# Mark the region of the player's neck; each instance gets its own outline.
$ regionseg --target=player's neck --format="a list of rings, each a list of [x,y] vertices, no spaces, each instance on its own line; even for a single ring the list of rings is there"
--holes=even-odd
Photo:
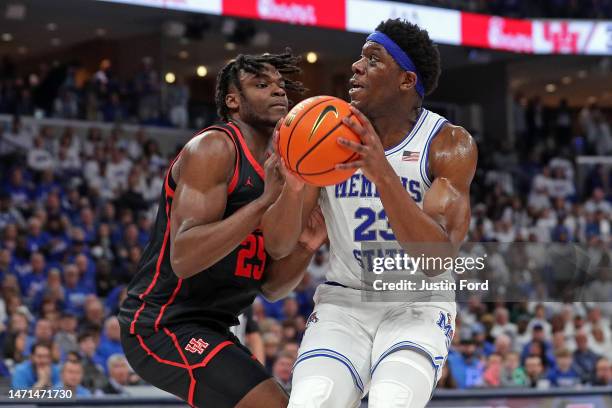
[[[407,111],[403,109],[400,111],[389,112],[388,110],[385,114],[375,116],[371,119],[373,125],[381,140],[382,145],[386,150],[400,143],[412,129],[415,125],[421,111],[421,108],[414,107]]]
[[[240,129],[247,145],[253,155],[258,162],[263,163],[266,158],[266,151],[268,147],[270,138],[274,129],[269,127],[260,127],[254,126],[238,118],[233,118],[232,121],[236,123]]]

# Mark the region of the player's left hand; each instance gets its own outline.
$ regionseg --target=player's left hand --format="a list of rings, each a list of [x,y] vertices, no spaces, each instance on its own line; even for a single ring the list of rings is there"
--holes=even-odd
[[[353,115],[343,118],[343,123],[360,136],[362,143],[360,144],[341,137],[337,139],[339,144],[359,154],[360,159],[347,163],[342,163],[335,166],[338,169],[354,169],[361,168],[365,176],[375,184],[385,176],[388,171],[392,170],[385,156],[385,152],[379,137],[368,118],[355,107],[349,106]]]

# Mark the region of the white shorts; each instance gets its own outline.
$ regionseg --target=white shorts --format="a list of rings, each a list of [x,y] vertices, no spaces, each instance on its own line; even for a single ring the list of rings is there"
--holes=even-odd
[[[317,289],[314,296],[315,308],[308,320],[305,334],[301,344],[295,365],[314,357],[325,357],[334,359],[346,366],[356,386],[363,396],[367,393],[371,377],[380,362],[388,355],[399,350],[412,350],[426,356],[430,361],[437,381],[440,377],[454,331],[456,307],[454,302],[416,302],[408,303],[386,302],[363,302],[360,290],[345,287],[322,284]]]

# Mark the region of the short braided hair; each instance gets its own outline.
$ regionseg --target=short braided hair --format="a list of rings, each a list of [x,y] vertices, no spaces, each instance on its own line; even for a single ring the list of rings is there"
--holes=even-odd
[[[298,65],[301,59],[299,56],[294,56],[289,48],[283,54],[271,54],[267,53],[259,55],[247,55],[241,54],[224,66],[219,73],[217,77],[215,96],[215,100],[218,116],[225,121],[229,120],[229,110],[226,104],[225,100],[231,85],[233,85],[240,91],[242,90],[239,79],[239,74],[242,71],[254,74],[264,72],[266,63],[272,66],[283,76],[285,83],[285,89],[299,93],[303,93],[305,89],[302,82],[286,78],[287,75],[298,74],[302,71]]]

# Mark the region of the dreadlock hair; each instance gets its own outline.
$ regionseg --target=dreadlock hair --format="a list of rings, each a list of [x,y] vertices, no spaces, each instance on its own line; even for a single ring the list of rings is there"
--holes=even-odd
[[[224,66],[219,73],[217,77],[215,95],[215,101],[219,117],[226,122],[229,118],[229,110],[226,104],[225,100],[231,85],[233,85],[241,92],[242,90],[239,79],[240,72],[243,71],[249,73],[255,74],[263,72],[266,68],[264,64],[270,64],[282,75],[285,82],[285,89],[299,93],[303,93],[306,89],[300,81],[293,80],[286,78],[286,75],[296,74],[302,72],[298,65],[301,59],[299,56],[294,56],[288,47],[283,54],[271,54],[267,53],[259,55],[247,55],[241,54]]]
[[[415,65],[425,90],[425,95],[429,95],[437,88],[439,76],[441,72],[440,63],[440,55],[437,47],[430,38],[426,30],[420,28],[415,24],[399,19],[389,19],[382,22],[376,27],[376,31],[380,31],[390,38],[408,55]]]

